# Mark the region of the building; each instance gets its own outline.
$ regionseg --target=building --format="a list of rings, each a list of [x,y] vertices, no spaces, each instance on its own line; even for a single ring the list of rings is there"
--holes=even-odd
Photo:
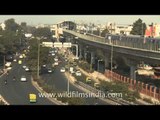
[[[50,27],[50,25],[48,24],[39,24],[35,27],[38,28]]]
[[[61,28],[71,30],[76,30],[76,23],[75,23],[71,21],[64,21],[59,23],[58,24],[58,28]]]
[[[56,38],[58,37],[58,25],[56,24],[54,24],[50,26],[50,29],[53,34],[53,36],[51,37]]]
[[[149,37],[158,38],[160,37],[160,24],[156,24],[154,25],[153,23],[152,25],[148,25],[145,31],[145,37]]]
[[[121,34],[130,35],[130,33],[133,27],[132,25],[117,25],[115,28],[115,34]]]
[[[107,26],[107,28],[111,34],[121,34],[130,35],[130,33],[133,27],[132,25],[127,25],[119,24],[119,25],[115,23],[109,22],[108,21],[106,28]]]
[[[2,30],[5,30],[5,24],[4,23],[0,23],[0,28],[1,26]]]

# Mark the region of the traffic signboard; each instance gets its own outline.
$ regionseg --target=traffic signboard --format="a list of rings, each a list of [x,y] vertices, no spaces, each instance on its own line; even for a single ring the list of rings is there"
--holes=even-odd
[[[71,47],[72,45],[72,43],[70,42],[65,42],[64,44],[63,42],[63,47]]]
[[[45,47],[53,47],[53,42],[42,42],[42,46]]]
[[[62,47],[62,42],[54,42],[54,47]]]

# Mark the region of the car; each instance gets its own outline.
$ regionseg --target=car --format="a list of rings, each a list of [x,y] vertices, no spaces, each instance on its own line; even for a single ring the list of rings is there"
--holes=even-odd
[[[60,70],[60,72],[65,72],[65,68],[63,66]]]
[[[51,68],[48,68],[48,73],[52,73],[53,72]]]
[[[57,62],[58,60],[58,58],[54,58],[54,61]]]
[[[90,77],[87,77],[86,80],[87,83],[91,83],[91,81],[92,81]]]
[[[24,82],[27,81],[26,77],[23,75],[20,80],[20,81]]]
[[[11,62],[8,62],[4,65],[7,67],[11,67]]]
[[[12,60],[15,62],[17,62],[17,59]]]
[[[10,70],[12,69],[12,67],[8,67],[5,69]]]
[[[52,56],[55,56],[55,53],[51,53]]]
[[[25,69],[27,66],[25,65],[21,66]]]
[[[98,83],[94,83],[94,87],[98,89],[100,88],[100,84]]]
[[[45,68],[46,66],[46,64],[44,64],[41,66]]]
[[[23,58],[23,55],[20,55],[19,58]]]
[[[56,62],[55,61],[54,65],[58,65],[60,63]]]
[[[25,69],[26,72],[29,72],[30,70],[27,66]]]
[[[81,72],[80,71],[76,71],[75,75],[76,73],[76,76],[81,76]]]

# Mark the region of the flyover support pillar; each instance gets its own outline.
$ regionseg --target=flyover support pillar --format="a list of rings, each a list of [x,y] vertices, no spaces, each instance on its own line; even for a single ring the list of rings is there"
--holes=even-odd
[[[79,46],[79,59],[81,60],[83,58],[82,53],[82,46]]]
[[[136,66],[132,65],[131,67],[130,65],[130,78],[134,80],[136,80]]]

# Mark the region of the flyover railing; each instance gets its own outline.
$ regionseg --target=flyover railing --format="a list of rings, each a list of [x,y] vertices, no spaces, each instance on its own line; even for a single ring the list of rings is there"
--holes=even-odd
[[[104,37],[96,36],[81,34],[77,32],[71,30],[67,30],[65,29],[62,31],[69,33],[82,39],[84,39],[90,41],[101,43],[103,43],[109,45],[120,46],[124,46],[129,48],[138,49],[150,51],[159,53],[160,51],[160,40],[158,41],[157,39],[155,42],[155,39],[153,43],[153,41],[146,41],[145,38],[141,38],[140,40],[136,40],[128,39],[127,40],[121,39],[122,40],[114,39],[115,40],[111,39],[110,40]]]

